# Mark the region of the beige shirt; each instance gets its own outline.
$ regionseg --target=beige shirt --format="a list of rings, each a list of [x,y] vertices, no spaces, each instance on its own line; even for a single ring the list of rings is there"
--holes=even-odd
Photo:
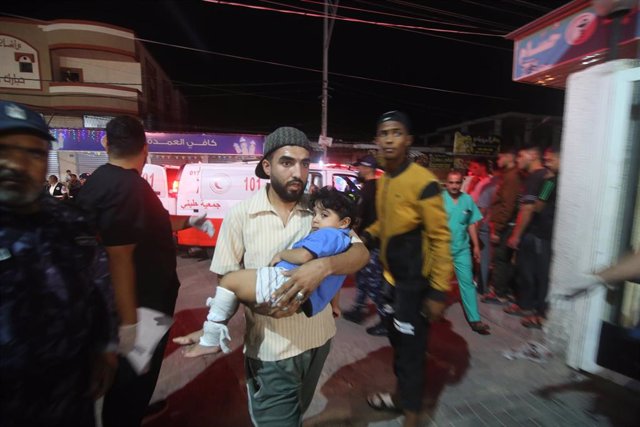
[[[286,227],[268,200],[266,187],[252,197],[237,204],[227,213],[221,227],[210,270],[220,276],[242,268],[254,269],[268,265],[274,255],[283,250],[291,248],[293,244],[307,235],[311,231],[312,212],[299,204],[291,213]],[[267,361],[276,361],[295,356],[307,350],[319,347],[324,344],[336,334],[336,328],[332,313],[331,306],[327,305],[323,311],[310,318],[301,312],[285,318],[278,319],[253,313],[249,308],[245,310],[246,323],[245,346],[246,357]]]

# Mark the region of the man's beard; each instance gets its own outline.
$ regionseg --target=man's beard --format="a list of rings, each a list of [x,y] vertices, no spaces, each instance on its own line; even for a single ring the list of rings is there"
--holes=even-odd
[[[279,197],[285,202],[295,202],[299,201],[302,197],[304,193],[305,183],[298,179],[291,180],[285,184],[282,184],[281,182],[271,179],[271,185],[274,190]],[[300,185],[300,191],[287,190],[287,185],[298,182]]]
[[[33,184],[28,176],[3,167],[0,171],[0,204],[9,209],[18,208],[25,208],[34,203],[40,195],[43,187]],[[13,185],[6,184],[13,182]]]

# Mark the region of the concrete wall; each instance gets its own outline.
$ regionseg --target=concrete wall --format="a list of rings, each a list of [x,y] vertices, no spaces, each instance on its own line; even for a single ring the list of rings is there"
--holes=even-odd
[[[65,57],[63,56],[59,58],[61,67],[82,69],[84,83],[92,83],[122,85],[127,88],[142,91],[141,68],[140,64],[136,62],[112,61],[87,58]]]

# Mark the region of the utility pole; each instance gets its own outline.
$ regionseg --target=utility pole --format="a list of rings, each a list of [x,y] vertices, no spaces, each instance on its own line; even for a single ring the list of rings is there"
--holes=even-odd
[[[324,0],[324,16],[323,39],[323,64],[322,87],[322,94],[321,105],[322,109],[321,118],[321,137],[326,137],[327,135],[328,98],[328,55],[332,31],[335,20],[333,18],[337,11],[339,0],[335,0],[332,4],[332,0]],[[327,148],[326,144],[323,148],[323,160],[326,164],[327,158]]]

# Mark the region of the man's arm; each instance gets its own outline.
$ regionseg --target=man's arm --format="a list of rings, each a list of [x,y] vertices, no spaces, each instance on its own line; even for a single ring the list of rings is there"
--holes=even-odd
[[[171,216],[170,219],[171,223],[172,231],[179,231],[190,227],[191,226],[187,223],[189,218],[190,217],[184,216]]]
[[[616,264],[595,274],[601,278],[607,284],[631,280],[640,279],[640,251],[633,254],[627,255]]]
[[[514,249],[518,248],[521,238],[528,227],[535,213],[535,201],[538,200],[540,192],[543,182],[538,173],[539,170],[532,172],[525,182],[527,188],[521,199],[518,215],[516,220],[516,224],[507,242],[508,246]]]
[[[269,264],[271,266],[272,266],[283,260],[293,264],[301,265],[305,263],[314,259],[314,255],[308,250],[302,247],[301,248],[291,249],[282,251],[275,256]]]
[[[204,211],[203,213],[190,216],[171,216],[170,218],[172,230],[174,232],[193,227],[209,235],[211,239],[215,233],[215,229],[212,223],[206,219],[206,214]]]
[[[361,236],[363,243],[369,248],[373,248],[379,246],[380,224],[379,220],[377,220],[363,231],[362,230]]]
[[[91,333],[96,341],[96,347],[93,355],[89,388],[90,395],[96,399],[104,395],[111,385],[114,377],[118,362],[116,350],[118,343],[118,316],[115,305],[114,293],[109,270],[109,264],[106,252],[98,245],[91,267],[92,282],[95,287],[94,309],[97,320]]]
[[[294,303],[295,297],[299,291],[307,297],[313,292],[324,279],[330,275],[343,275],[355,273],[361,269],[368,263],[369,257],[369,253],[363,243],[357,242],[352,244],[348,250],[339,254],[327,257],[318,258],[310,261],[293,270],[282,273],[290,279],[273,295],[277,300],[280,295],[284,295],[280,301],[280,307],[290,306]]]
[[[542,212],[544,209],[549,199],[554,193],[556,184],[555,180],[551,179],[546,179],[543,183],[542,187],[538,196],[538,198],[535,202],[534,211],[537,212]]]
[[[114,289],[116,306],[120,319],[121,325],[132,325],[137,323],[136,273],[133,255],[136,245],[131,243],[130,245],[110,246],[105,247],[107,253],[109,257],[109,268]]]
[[[492,240],[504,230],[512,216],[516,206],[518,194],[520,190],[520,181],[517,175],[510,175],[503,178],[496,192],[496,197],[497,203],[492,205],[490,219],[491,224]]]
[[[472,249],[473,257],[476,262],[480,262],[480,248],[478,236],[477,231],[477,225],[478,224],[474,223],[468,226],[468,231],[472,244]]]
[[[472,247],[473,259],[479,263],[481,250],[478,237],[478,227],[482,222],[484,218],[479,207],[471,200],[471,216],[469,221],[470,225],[468,227],[467,231],[469,234],[472,243]]]
[[[425,262],[429,263],[429,280],[430,288],[423,306],[424,311],[430,320],[434,321],[441,318],[446,307],[447,292],[451,289],[449,281],[453,272],[453,264],[450,251],[450,244],[451,238],[445,209],[439,184],[435,181],[427,184],[420,196],[419,203],[424,231],[424,239],[428,240],[429,256]]]
[[[534,203],[529,203],[525,204],[521,204],[518,214],[515,227],[514,228],[511,235],[508,240],[507,245],[513,249],[517,249],[519,245],[521,237],[531,221],[533,217],[534,213]]]
[[[435,180],[426,185],[421,194],[418,203],[423,224],[424,234],[429,250],[429,255],[425,262],[429,263],[430,276],[429,277],[431,289],[427,298],[442,301],[446,300],[446,294],[451,288],[449,281],[453,272],[450,244],[451,238],[445,209],[439,184]]]

